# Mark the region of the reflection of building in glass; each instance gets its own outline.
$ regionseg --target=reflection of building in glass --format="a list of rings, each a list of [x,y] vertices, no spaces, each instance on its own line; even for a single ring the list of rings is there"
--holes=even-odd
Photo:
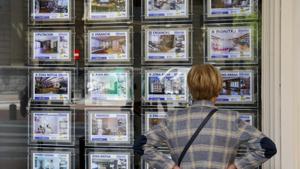
[[[36,13],[68,13],[68,0],[35,0],[35,9]]]
[[[68,92],[68,83],[67,78],[47,77],[35,77],[35,94],[67,94]]]
[[[91,40],[91,44],[92,54],[121,54],[125,53],[126,43],[126,37],[124,36],[100,36],[96,37],[92,37]]]
[[[150,52],[168,52],[179,53],[184,52],[184,47],[185,49],[184,42],[185,38],[184,35],[151,35],[151,31],[150,34],[150,38],[148,43],[149,51]]]
[[[250,87],[250,78],[247,78],[237,77],[235,78],[224,78],[223,83],[223,91],[222,89],[221,95],[249,95],[251,94]]]
[[[249,7],[250,3],[250,0],[211,0],[211,4],[212,8],[236,8]]]
[[[92,12],[121,12],[125,11],[126,0],[92,0],[91,4],[92,10]]]
[[[117,75],[116,77],[114,73],[113,75],[109,76],[104,76],[96,78],[94,77],[91,82],[89,87],[91,91],[96,92],[100,94],[107,95],[113,95],[124,96],[127,94],[127,90],[126,75]]]
[[[240,35],[236,37],[234,37],[234,34],[230,36],[230,35],[222,37],[223,36],[212,35],[211,38],[211,42],[212,50],[216,52],[235,52],[233,51],[242,52],[249,52],[250,50],[250,38],[249,33],[245,33],[247,34]]]
[[[56,36],[50,36],[48,37],[45,36],[41,37],[37,37],[35,41],[35,48],[36,48],[35,50],[39,53],[58,53],[58,37]]]
[[[148,2],[151,10],[178,10],[183,9],[184,1],[186,0],[149,0]]]

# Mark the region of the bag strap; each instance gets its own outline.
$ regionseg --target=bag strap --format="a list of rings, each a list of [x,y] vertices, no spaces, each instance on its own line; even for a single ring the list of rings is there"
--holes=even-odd
[[[215,109],[211,110],[207,116],[205,118],[198,128],[188,142],[184,148],[178,160],[178,164],[177,164],[180,168],[180,165],[187,151],[194,141],[200,132],[209,120],[214,114],[214,113],[218,111],[218,109]]]

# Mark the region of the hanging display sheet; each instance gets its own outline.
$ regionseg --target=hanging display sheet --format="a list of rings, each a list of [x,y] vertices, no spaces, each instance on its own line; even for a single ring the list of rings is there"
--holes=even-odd
[[[94,146],[100,146],[107,145],[115,147],[125,146],[129,146],[132,144],[133,132],[133,121],[132,117],[131,110],[127,109],[128,110],[114,109],[108,109],[102,108],[104,109],[86,109],[86,136],[87,140],[86,141],[87,145]]]

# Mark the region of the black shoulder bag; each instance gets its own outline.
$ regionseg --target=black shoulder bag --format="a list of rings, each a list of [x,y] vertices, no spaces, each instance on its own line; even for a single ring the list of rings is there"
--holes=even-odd
[[[214,114],[214,113],[218,111],[218,109],[213,109],[213,111],[212,109],[203,121],[195,132],[192,136],[191,138],[186,145],[183,150],[178,160],[178,164],[177,164],[180,168],[180,165],[185,155],[189,148],[192,144],[200,132],[209,120]]]

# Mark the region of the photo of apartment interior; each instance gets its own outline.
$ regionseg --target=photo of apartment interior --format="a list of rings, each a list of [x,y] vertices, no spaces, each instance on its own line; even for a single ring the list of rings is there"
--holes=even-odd
[[[126,136],[127,132],[126,129],[126,118],[103,118],[101,119],[93,119],[93,130],[92,134],[95,135],[104,135],[121,136]]]
[[[35,77],[35,94],[68,94],[68,82],[66,78],[48,77]]]
[[[93,159],[92,162],[92,167],[90,168],[95,169],[118,169],[118,160],[116,159]]]
[[[238,8],[249,7],[250,1],[251,0],[211,0],[211,4],[212,8]]]
[[[224,78],[223,81],[223,87],[220,95],[249,95],[251,94],[250,85],[250,77],[246,78],[240,77],[234,77],[232,78]]]
[[[35,164],[33,168],[36,169],[53,169],[57,168],[62,169],[67,169],[68,163],[65,159],[54,157],[50,158],[52,157],[44,157],[46,158],[40,157],[36,157],[35,160]]]
[[[152,11],[153,10],[179,10],[183,8],[184,2],[186,0],[149,0],[149,5]]]
[[[161,81],[159,78],[155,77],[150,77],[149,82],[149,94],[158,94],[165,95],[174,94],[178,95],[180,94],[184,94],[184,90],[182,84],[184,84],[183,82],[183,78],[177,79],[179,78],[163,78]]]
[[[149,52],[154,53],[180,53],[184,52],[184,47],[185,49],[184,42],[185,38],[184,35],[174,36],[176,35],[169,35],[151,36],[150,34],[150,39],[148,44],[149,50]]]
[[[35,9],[36,13],[68,13],[68,6],[69,0],[35,0]]]
[[[59,38],[56,36],[50,36],[48,37],[44,36],[42,37],[38,37],[35,41],[35,50],[36,54],[57,54],[58,52],[58,42]]]
[[[212,50],[216,52],[250,52],[250,37],[249,33],[244,34],[240,35],[239,35],[235,37],[231,36],[227,36],[225,37],[212,35],[211,38],[211,42]]]
[[[91,0],[91,8],[92,12],[124,12],[126,7],[126,0]]]
[[[98,37],[92,37],[91,40],[91,46],[92,54],[124,54],[126,51],[126,37],[124,36],[100,36]]]

